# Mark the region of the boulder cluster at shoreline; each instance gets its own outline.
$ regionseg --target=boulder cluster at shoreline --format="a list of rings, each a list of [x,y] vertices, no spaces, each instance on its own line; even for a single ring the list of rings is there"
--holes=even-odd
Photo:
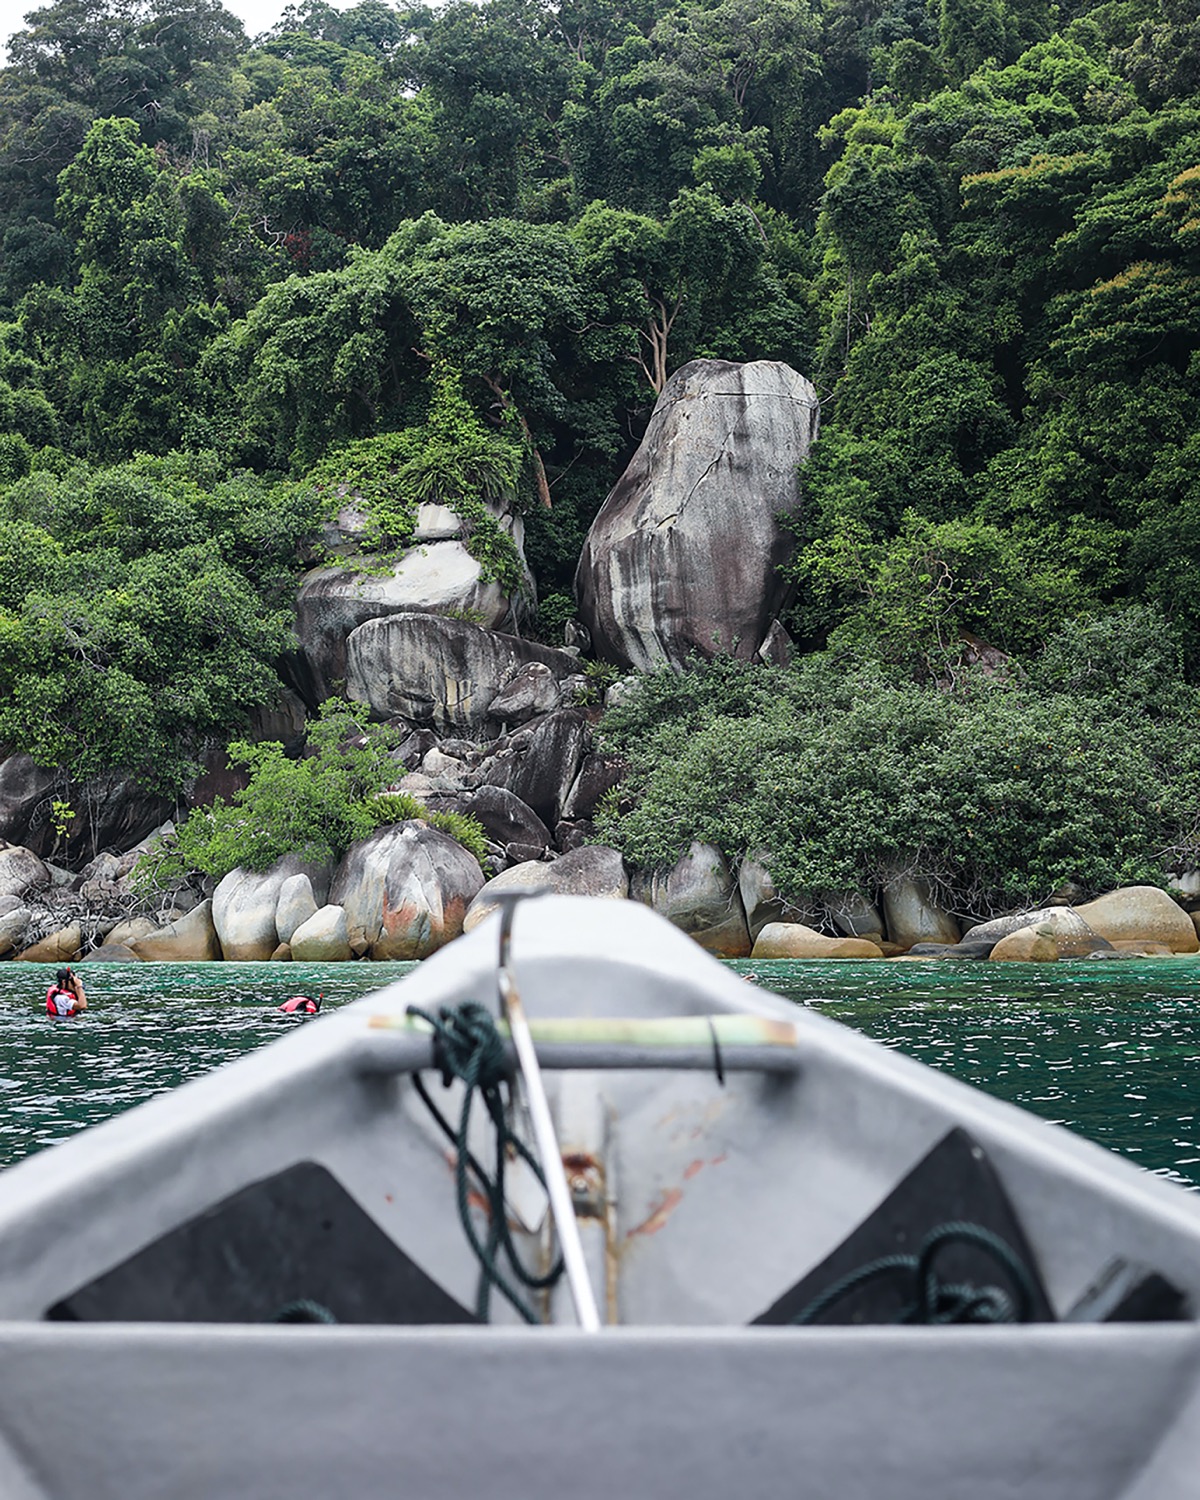
[[[695,843],[670,871],[631,872],[618,850],[589,844],[558,856],[515,862],[488,880],[476,858],[440,830],[414,819],[379,829],[334,865],[288,856],[261,873],[235,869],[214,885],[211,895],[166,909],[160,917],[121,917],[118,903],[53,926],[52,906],[53,871],[30,850],[0,846],[0,957],[27,962],[378,961],[423,959],[471,929],[496,909],[499,894],[521,890],[643,902],[719,958],[1024,961],[1167,957],[1200,952],[1200,902],[1182,885],[1171,892],[1149,885],[1124,887],[1085,901],[1029,909],[964,926],[932,900],[928,883],[912,876],[899,877],[874,900],[850,893],[806,921],[775,890],[763,858],[746,857],[735,872],[718,849]],[[97,872],[66,897],[66,908],[95,896],[105,883]],[[49,921],[52,928],[27,945],[19,938]],[[118,893],[123,876],[109,867],[108,893]]]

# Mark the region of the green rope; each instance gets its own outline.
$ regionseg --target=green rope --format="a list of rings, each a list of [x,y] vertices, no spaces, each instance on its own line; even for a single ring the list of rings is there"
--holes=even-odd
[[[322,1304],[309,1299],[297,1299],[284,1305],[269,1318],[269,1322],[289,1324],[299,1324],[303,1323],[333,1325],[338,1321],[332,1312]]]
[[[796,1325],[809,1325],[859,1287],[884,1277],[903,1275],[911,1279],[913,1296],[893,1321],[899,1324],[1009,1323],[1031,1321],[1036,1292],[1028,1267],[1003,1239],[986,1228],[966,1222],[952,1221],[936,1227],[926,1236],[916,1256],[898,1254],[881,1257],[841,1277],[791,1320]],[[955,1242],[973,1244],[990,1254],[1008,1275],[1017,1297],[1017,1303],[998,1285],[981,1286],[941,1282],[934,1265],[943,1248]]]
[[[490,1011],[470,1000],[457,1007],[441,1007],[435,1017],[412,1005],[406,1012],[428,1022],[434,1032],[434,1065],[440,1070],[444,1087],[457,1078],[464,1086],[463,1104],[457,1128],[452,1128],[415,1075],[419,1093],[456,1149],[456,1194],[459,1219],[482,1271],[476,1310],[480,1320],[488,1321],[491,1291],[494,1286],[528,1323],[540,1322],[519,1289],[541,1290],[553,1285],[564,1272],[561,1255],[546,1274],[538,1277],[523,1265],[509,1231],[504,1186],[505,1165],[510,1147],[529,1165],[545,1188],[545,1178],[540,1163],[508,1125],[508,1107],[511,1102],[506,1051]],[[495,1168],[490,1175],[469,1151],[467,1143],[471,1113],[476,1094],[481,1098],[495,1129]],[[484,1198],[489,1220],[486,1239],[481,1241],[471,1217],[469,1172],[474,1175]],[[502,1255],[507,1262],[507,1271],[499,1263]]]

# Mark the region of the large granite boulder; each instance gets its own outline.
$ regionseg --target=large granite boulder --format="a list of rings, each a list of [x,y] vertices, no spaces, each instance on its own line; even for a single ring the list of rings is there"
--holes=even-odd
[[[22,898],[29,894],[47,889],[51,884],[50,872],[43,860],[31,850],[24,846],[0,843],[0,896],[11,896]]]
[[[344,907],[349,944],[373,959],[422,959],[462,933],[467,908],[485,881],[478,861],[451,837],[422,823],[411,821],[382,828],[350,848],[334,875],[330,890],[330,902]]]
[[[752,945],[737,882],[723,854],[713,846],[693,841],[687,852],[666,872],[637,872],[631,880],[630,897],[650,906],[716,956],[727,958],[749,957]]]
[[[128,943],[136,957],[144,961],[183,962],[219,961],[223,955],[213,917],[213,901],[205,900],[166,927]]]
[[[1146,941],[1163,943],[1176,953],[1193,953],[1200,949],[1196,929],[1189,914],[1180,907],[1166,891],[1152,886],[1132,886],[1118,889],[1076,907],[1075,911],[1097,934],[1115,944],[1122,941]]]
[[[591,729],[585,714],[578,709],[564,709],[520,727],[502,740],[474,774],[474,784],[502,787],[512,793],[532,809],[547,826],[553,827],[559,819],[591,741]]]
[[[501,733],[505,722],[491,712],[506,686],[533,662],[545,665],[555,683],[578,677],[578,661],[569,653],[471,623],[410,609],[367,621],[354,629],[347,639],[345,660],[346,696],[352,701],[368,704],[374,717],[385,719],[398,716],[445,733],[489,738]]]
[[[789,914],[789,905],[780,894],[766,862],[767,855],[761,851],[744,857],[738,872],[738,887],[751,939],[757,939],[762,930],[770,924],[784,922]]]
[[[731,653],[745,660],[756,655],[785,596],[779,569],[789,552],[790,537],[778,517],[798,507],[797,469],[818,433],[819,401],[813,385],[785,364],[766,360],[742,364],[696,359],[676,370],[659,397],[640,447],[593,522],[586,539],[575,580],[579,610],[600,658],[645,671],[666,664],[682,667],[691,654]]]
[[[487,882],[473,900],[464,924],[464,931],[472,930],[498,907],[497,896],[512,891],[543,891],[555,894],[584,896],[597,899],[627,899],[631,884],[619,851],[596,844],[575,850],[552,862],[526,861],[513,866]]]
[[[14,897],[0,898],[0,957],[6,956],[21,948],[25,941],[32,918],[31,910]]]
[[[310,878],[306,873],[300,872],[287,878],[280,886],[275,915],[275,926],[279,941],[290,945],[294,933],[318,912],[318,906]]]
[[[956,944],[960,938],[960,928],[955,918],[941,908],[934,899],[928,882],[918,876],[902,876],[893,880],[883,890],[884,917],[887,925],[887,938],[900,948],[907,949],[918,943]]]
[[[757,934],[751,955],[754,959],[798,959],[821,958],[856,959],[880,959],[885,955],[875,942],[851,936],[829,936],[800,923],[768,922]]]
[[[73,961],[79,957],[83,940],[81,924],[76,921],[52,932],[15,955],[18,961],[34,963],[57,964]]]
[[[134,781],[114,774],[95,777],[80,787],[72,786],[60,771],[43,769],[23,753],[0,750],[0,840],[23,845],[39,856],[77,869],[102,848],[126,850],[153,832],[170,814],[173,806],[167,799],[150,795]],[[54,801],[64,801],[75,814],[60,835],[55,827]]]
[[[302,580],[296,600],[296,629],[300,649],[285,664],[287,677],[309,704],[316,705],[335,692],[334,684],[349,678],[348,641],[352,633],[368,622],[414,611],[476,620],[490,629],[520,625],[513,598],[496,582],[483,579],[480,566],[459,539],[432,542],[412,548],[396,564],[384,565],[370,556],[362,559],[363,571],[334,566],[313,568]],[[526,591],[532,599],[534,591],[531,577]]]
[[[342,906],[328,904],[310,915],[293,933],[288,944],[292,960],[302,962],[344,962],[352,957],[346,914]]]
[[[484,785],[451,793],[432,792],[422,799],[430,811],[455,812],[473,817],[479,822],[487,839],[502,847],[517,845],[542,852],[551,846],[552,836],[544,821],[521,799],[505,787]]]
[[[302,873],[309,876],[318,907],[326,901],[329,885],[330,871],[322,865],[292,854],[277,861],[266,871],[250,871],[239,867],[228,873],[218,884],[212,899],[212,918],[225,960],[269,960],[279,943],[276,915],[281,889],[289,877]]]

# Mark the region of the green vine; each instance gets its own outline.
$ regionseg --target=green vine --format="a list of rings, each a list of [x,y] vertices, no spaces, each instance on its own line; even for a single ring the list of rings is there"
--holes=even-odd
[[[443,504],[462,520],[464,545],[480,566],[482,579],[496,582],[511,595],[523,590],[526,580],[519,549],[488,506],[515,500],[524,456],[520,442],[505,434],[487,429],[463,395],[459,373],[440,363],[435,364],[433,401],[425,424],[344,445],[324,458],[311,471],[309,479],[325,493],[331,511],[351,495],[361,502],[369,520],[364,542],[368,549],[395,556],[411,544],[421,503]]]

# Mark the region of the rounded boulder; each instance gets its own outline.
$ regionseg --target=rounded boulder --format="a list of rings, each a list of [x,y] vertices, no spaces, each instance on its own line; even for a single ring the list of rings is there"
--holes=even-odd
[[[551,862],[528,861],[517,864],[502,872],[483,886],[472,903],[464,925],[465,932],[471,930],[499,907],[495,897],[506,892],[521,890],[544,890],[555,894],[585,896],[598,899],[626,899],[629,894],[629,880],[622,857],[616,850],[602,846],[583,846]]]
[[[885,956],[877,944],[866,939],[823,934],[800,923],[771,922],[762,927],[755,941],[751,957],[757,959],[773,959],[788,958],[881,959]]]
[[[798,470],[818,432],[820,403],[813,385],[784,363],[773,361],[733,362],[698,358],[680,367],[665,384],[636,454],[601,508],[587,534],[575,579],[580,614],[599,656],[624,667],[647,671],[665,664],[683,667],[690,655],[728,653],[750,660],[767,635],[786,588],[778,570],[790,552],[793,539],[779,518],[798,506]]]
[[[344,962],[352,958],[345,910],[339,905],[328,904],[313,913],[294,931],[288,944],[290,959],[301,962]]]
[[[631,897],[651,907],[713,954],[724,958],[748,957],[752,948],[745,912],[735,879],[723,854],[714,846],[693,841],[686,853],[668,871],[638,872],[631,882]]]
[[[222,950],[212,916],[213,901],[207,899],[165,927],[127,944],[138,958],[145,961],[190,962],[216,961],[222,959]]]
[[[1163,943],[1175,953],[1194,953],[1200,949],[1196,928],[1189,914],[1180,907],[1167,892],[1157,887],[1143,885],[1120,888],[1076,907],[1076,912],[1097,934],[1114,943],[1120,940],[1133,940]]]
[[[239,867],[230,872],[219,882],[212,899],[212,918],[224,957],[231,961],[269,960],[280,940],[276,925],[276,915],[281,889],[288,879],[297,874],[306,874],[310,879],[317,905],[323,904],[328,890],[329,877],[326,868],[289,854],[264,871],[250,871]]]
[[[461,934],[468,906],[485,882],[477,859],[447,835],[420,822],[410,821],[380,829],[351,848],[337,869],[330,890],[330,902],[344,908],[350,948],[373,959],[414,960],[424,958]]]

